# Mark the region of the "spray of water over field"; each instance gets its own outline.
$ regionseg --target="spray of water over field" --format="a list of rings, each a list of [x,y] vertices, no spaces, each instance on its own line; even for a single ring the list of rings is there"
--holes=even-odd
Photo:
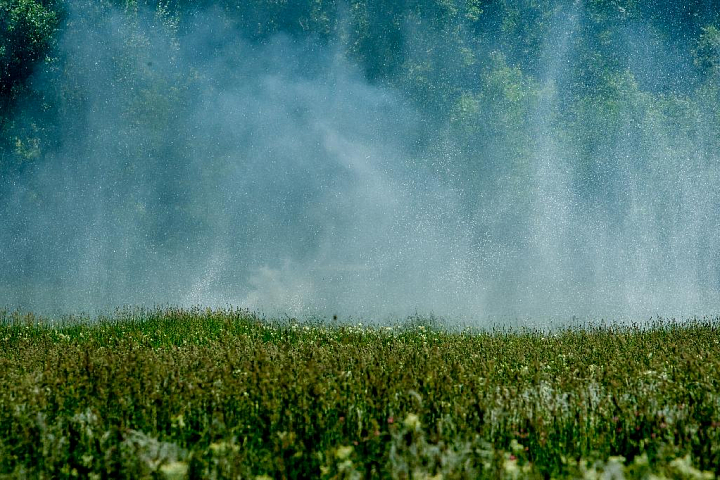
[[[0,213],[0,302],[8,306],[50,312],[104,311],[120,305],[188,305],[248,307],[271,314],[339,316],[380,320],[419,313],[480,322],[496,318],[567,319],[571,317],[644,319],[656,315],[713,315],[720,306],[720,173],[718,153],[704,146],[713,133],[699,110],[704,98],[693,92],[661,107],[646,90],[674,89],[688,62],[640,24],[621,32],[626,75],[618,75],[612,103],[584,104],[589,115],[566,119],[566,96],[581,79],[576,76],[585,13],[579,0],[550,19],[535,74],[518,79],[517,68],[489,69],[489,62],[501,62],[492,45],[471,45],[479,67],[476,81],[499,88],[468,99],[455,117],[435,115],[413,103],[395,83],[370,81],[336,41],[324,42],[278,36],[261,43],[242,40],[222,14],[212,11],[198,12],[195,23],[174,36],[156,25],[152,14],[140,14],[134,26],[120,20],[121,13],[96,19],[90,11],[70,8],[68,26],[58,46],[69,67],[63,72],[38,74],[33,80],[39,89],[50,75],[63,75],[84,108],[71,110],[57,128],[57,146],[44,162],[2,182]],[[479,131],[457,126],[461,114],[508,133],[478,142]],[[517,106],[512,114],[492,112],[508,101]],[[407,57],[417,55],[408,26]],[[455,58],[448,57],[445,73],[453,75]],[[588,131],[605,141],[587,142]],[[442,52],[442,38],[432,47]]]

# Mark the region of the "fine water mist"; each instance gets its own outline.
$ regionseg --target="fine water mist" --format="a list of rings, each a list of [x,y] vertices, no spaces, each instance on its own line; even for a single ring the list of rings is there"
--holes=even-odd
[[[487,84],[486,94],[468,98],[458,115],[424,109],[395,83],[370,80],[338,41],[276,35],[262,42],[246,41],[220,11],[199,11],[191,24],[176,32],[159,22],[156,12],[139,12],[135,24],[122,21],[123,12],[102,16],[70,4],[68,26],[57,47],[67,66],[63,71],[40,71],[31,79],[36,90],[52,80],[68,87],[59,102],[74,105],[54,128],[55,146],[42,162],[0,183],[0,305],[50,313],[105,312],[122,305],[236,306],[275,315],[357,318],[378,321],[418,314],[477,324],[500,319],[565,320],[572,318],[645,320],[654,316],[715,315],[720,308],[720,154],[706,145],[716,132],[705,116],[706,97],[687,92],[677,104],[650,102],[659,90],[681,88],[671,73],[688,70],[687,62],[643,24],[620,31],[623,72],[612,80],[611,104],[582,104],[588,114],[568,118],[566,98],[580,81],[585,15],[583,2],[577,0],[549,18],[536,73],[524,75],[490,45],[468,43],[477,64],[477,74],[466,81]],[[411,24],[404,49],[410,60],[427,49],[414,45]],[[448,55],[445,75],[453,75],[456,59]],[[501,132],[490,140],[477,140],[492,128]],[[497,113],[500,105],[511,105],[513,114]]]

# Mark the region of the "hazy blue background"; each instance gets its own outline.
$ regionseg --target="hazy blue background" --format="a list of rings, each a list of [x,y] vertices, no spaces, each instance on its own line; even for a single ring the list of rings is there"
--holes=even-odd
[[[123,305],[241,306],[275,315],[320,315],[378,319],[430,313],[457,320],[603,318],[644,320],[651,316],[714,315],[720,306],[720,103],[720,8],[712,2],[671,2],[650,6],[629,1],[463,2],[251,2],[234,10],[232,4],[74,2],[41,4],[56,15],[45,51],[4,90],[0,173],[0,305],[50,312],[97,312]],[[5,47],[23,53],[6,35]]]

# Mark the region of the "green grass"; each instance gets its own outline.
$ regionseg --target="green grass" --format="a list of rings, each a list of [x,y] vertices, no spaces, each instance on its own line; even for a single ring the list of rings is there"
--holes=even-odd
[[[586,327],[547,332],[525,330],[451,331],[419,321],[391,327],[333,326],[262,320],[246,311],[173,310],[123,311],[93,323],[69,319],[57,324],[28,315],[0,311],[0,474],[10,478],[515,478],[600,478],[603,473],[635,478],[712,478],[720,472],[720,325],[716,320],[656,323],[645,327]]]

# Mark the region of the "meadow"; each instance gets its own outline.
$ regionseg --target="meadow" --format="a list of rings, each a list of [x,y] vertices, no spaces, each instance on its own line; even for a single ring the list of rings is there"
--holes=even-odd
[[[589,325],[545,331],[525,329],[448,329],[432,319],[412,318],[391,326],[368,326],[338,322],[316,323],[266,319],[243,310],[163,309],[119,312],[92,322],[76,319],[52,320],[15,312],[0,312],[0,478],[322,478],[326,479],[595,478],[713,478],[720,473],[720,325],[716,319],[682,321],[657,320],[642,326]]]

